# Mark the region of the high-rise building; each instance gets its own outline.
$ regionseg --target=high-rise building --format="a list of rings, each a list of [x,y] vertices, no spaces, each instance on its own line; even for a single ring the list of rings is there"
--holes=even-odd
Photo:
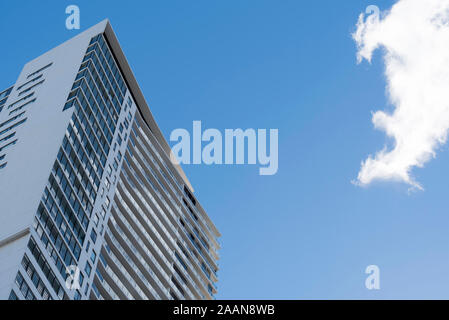
[[[170,148],[154,119],[107,19],[25,65],[15,85],[0,94],[0,299],[213,299],[216,292],[219,232],[193,194],[193,189],[179,165],[170,162]]]

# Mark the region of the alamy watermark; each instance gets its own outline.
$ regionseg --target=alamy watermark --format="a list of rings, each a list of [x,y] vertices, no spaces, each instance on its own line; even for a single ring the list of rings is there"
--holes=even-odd
[[[374,5],[369,5],[366,9],[366,14],[370,16],[368,17],[372,17],[373,20],[378,21],[379,21],[380,17],[380,10],[378,6]]]
[[[365,269],[365,273],[369,275],[366,279],[365,283],[365,287],[369,290],[380,290],[380,268],[376,265],[370,265]]]
[[[170,142],[177,142],[172,148],[171,161],[174,163],[180,163],[186,165],[192,164],[221,165],[231,165],[235,164],[240,165],[246,164],[253,165],[259,164],[261,166],[259,170],[259,175],[275,175],[278,170],[278,129],[258,129],[246,129],[245,131],[241,129],[228,129],[224,130],[224,139],[222,132],[217,129],[208,129],[203,132],[201,121],[193,121],[193,135],[186,129],[177,129],[172,132],[170,138]]]
[[[65,13],[69,15],[66,19],[66,28],[69,30],[79,30],[80,28],[80,10],[78,6],[74,5],[70,5],[66,7]]]
[[[79,290],[80,288],[80,269],[76,266],[72,265],[66,268],[66,270],[67,276],[65,284],[67,289],[70,290]]]

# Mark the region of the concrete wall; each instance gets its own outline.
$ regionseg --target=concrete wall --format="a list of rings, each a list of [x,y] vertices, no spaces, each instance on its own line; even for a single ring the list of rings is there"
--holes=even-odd
[[[0,300],[4,300],[8,299],[10,293],[20,264],[24,254],[29,238],[29,232],[25,232],[18,238],[16,238],[7,244],[0,247]]]
[[[39,57],[25,65],[8,100],[8,105],[26,95],[18,96],[19,92],[16,88],[28,81],[27,76],[50,63],[54,63],[51,67],[43,71],[45,82],[35,89],[36,102],[26,107],[26,122],[16,129],[17,144],[6,150],[7,167],[0,171],[0,299],[8,298],[4,294],[8,295],[19,264],[29,237],[23,236],[15,241],[5,244],[5,240],[31,227],[40,200],[73,112],[73,108],[66,111],[62,111],[88,45],[92,37],[104,31],[108,21],[103,21],[74,38]],[[10,118],[8,110],[4,110],[0,115],[0,123]]]
[[[52,62],[52,66],[43,72],[45,81],[42,85],[36,88],[37,101],[28,107],[26,112],[27,122],[17,129],[18,144],[7,150],[7,166],[0,174],[0,241],[30,226],[61,144],[70,119],[73,113],[73,109],[62,112],[65,103],[90,40],[95,35],[104,30],[106,23],[105,21],[25,65],[16,83],[16,87],[26,82],[27,75]],[[11,103],[18,99],[18,93],[15,89],[7,102]],[[0,118],[0,123],[8,119],[8,112],[4,111]]]

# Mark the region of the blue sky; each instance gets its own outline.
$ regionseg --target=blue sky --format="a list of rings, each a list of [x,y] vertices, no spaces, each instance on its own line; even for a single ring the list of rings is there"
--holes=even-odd
[[[0,1],[0,34],[2,39],[0,88],[5,88],[14,83],[24,63],[79,33],[65,29],[65,6],[76,3],[81,9],[81,32],[105,18],[110,19],[154,115],[167,139],[171,131],[177,128],[191,129],[193,120],[201,120],[204,128],[279,128],[279,170],[276,176],[258,176],[258,166],[184,166],[185,170],[196,190],[196,195],[222,233],[218,299],[252,299],[449,298],[449,183],[449,154],[447,146],[442,147],[437,156],[422,169],[414,169],[413,176],[425,187],[424,191],[409,193],[406,184],[377,183],[364,188],[354,186],[350,181],[357,177],[361,161],[386,144],[384,133],[373,129],[371,111],[391,108],[386,100],[382,58],[377,51],[371,64],[356,64],[356,48],[351,36],[359,15],[371,3],[383,9],[391,7],[393,1],[252,1],[128,1],[126,5],[111,1],[45,1]],[[368,291],[365,287],[365,268],[372,264],[379,265],[381,273],[381,291]]]

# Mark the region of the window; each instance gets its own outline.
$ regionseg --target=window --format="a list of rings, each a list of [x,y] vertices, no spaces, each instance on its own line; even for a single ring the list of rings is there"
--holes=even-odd
[[[179,298],[175,295],[171,289],[170,288],[170,293],[171,297],[175,300],[179,300]]]
[[[105,186],[108,191],[109,191],[110,187],[110,180],[107,178],[105,181]]]
[[[187,283],[187,281],[182,272],[178,269],[176,265],[174,265],[173,268],[180,278],[186,285]]]
[[[0,139],[0,143],[4,142],[10,139],[16,135],[15,131],[14,133],[13,133],[9,135],[4,138]]]
[[[93,222],[94,222],[97,227],[99,223],[99,219],[98,214],[95,214],[94,219],[93,217]]]
[[[40,79],[40,77],[41,79],[43,75],[41,75],[37,76],[37,77],[30,80],[17,88],[17,91],[21,90],[21,89],[27,85]]]
[[[18,107],[10,112],[9,115],[11,115],[18,112],[19,111],[23,109],[27,106],[35,102],[36,100],[36,98],[34,98],[34,99],[30,101],[19,107]]]
[[[43,67],[27,76],[27,79],[29,79],[34,76],[38,74],[48,68],[52,66],[53,63],[49,63],[49,64]]]
[[[26,113],[24,112],[22,112],[22,113],[6,121],[1,124],[0,123],[0,128],[12,122],[21,117]]]
[[[12,86],[11,88],[10,88],[5,91],[1,93],[0,94],[0,100],[8,96],[9,96],[9,95],[11,92],[13,88]]]
[[[175,255],[178,260],[185,270],[188,270],[188,268],[186,264],[175,250]]]
[[[80,294],[79,290],[76,290],[74,297],[74,300],[81,300],[81,292]]]
[[[208,286],[208,290],[211,295],[213,295],[213,289],[211,285],[209,283]]]
[[[194,205],[196,205],[196,201],[192,194],[190,192],[187,188],[188,187],[184,186],[184,191],[185,193],[189,198]]]
[[[56,276],[51,269],[45,258],[40,251],[37,246],[32,236],[28,244],[28,248],[33,255],[44,275],[58,296],[59,299],[64,299],[67,297],[65,292],[63,288],[57,279]],[[58,259],[56,265],[60,272],[63,277],[66,276],[66,269]],[[51,255],[56,262],[55,258],[58,255]]]
[[[45,286],[44,282],[41,279],[39,275],[27,256],[25,255],[22,260],[22,266],[31,280],[33,284],[37,290],[40,296],[45,300],[51,300],[51,297],[49,292]]]
[[[30,98],[34,95],[34,92],[24,97],[19,100],[18,100],[10,105],[9,105],[7,109],[9,109],[13,108],[17,105],[21,103],[21,102]]]
[[[16,279],[15,281],[22,294],[26,300],[36,300],[35,296],[34,295],[30,289],[27,283],[24,279],[20,272],[19,272],[16,277]]]
[[[84,281],[84,276],[82,272],[80,272],[79,275],[79,285],[82,286]]]
[[[95,244],[97,237],[97,232],[96,234],[95,230],[92,230],[90,237],[94,244]]]
[[[176,287],[182,295],[184,295],[184,291],[180,284],[173,278],[172,279],[171,278],[172,282]]]
[[[75,99],[72,100],[66,103],[63,109],[63,111],[64,111],[71,108],[74,104],[75,103]]]
[[[8,300],[19,300],[19,299],[14,291],[12,290],[9,296]]]
[[[25,122],[26,122],[27,118],[24,118],[26,119],[22,120],[8,128],[0,132],[0,136],[1,135],[9,131],[10,131],[19,126]]]
[[[92,268],[89,262],[86,262],[86,265],[84,270],[88,276],[89,277],[90,277]]]
[[[16,138],[16,140],[6,145],[1,148],[0,147],[0,152],[1,152],[12,146],[16,144],[18,140]]]
[[[44,83],[45,80],[41,80],[41,81],[35,84],[19,93],[18,97],[19,96],[20,96],[30,91],[34,88]]]
[[[96,259],[96,255],[95,251],[92,251],[91,257],[90,258],[93,264],[94,262],[95,264]]]
[[[100,253],[99,258],[103,264],[104,266],[108,266],[107,262],[104,257],[102,253]],[[107,246],[106,249],[109,253],[112,250],[108,247],[110,246]],[[98,267],[97,270],[98,272]]]
[[[133,146],[136,147],[136,143],[132,135],[130,135],[130,140]]]

